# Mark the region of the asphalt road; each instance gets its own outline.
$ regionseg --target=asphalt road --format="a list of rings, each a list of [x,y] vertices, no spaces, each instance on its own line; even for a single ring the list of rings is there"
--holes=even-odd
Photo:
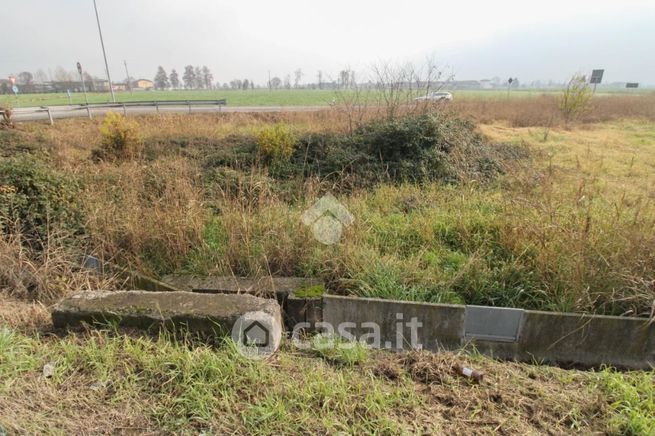
[[[138,115],[162,113],[199,113],[224,112],[299,112],[316,111],[328,109],[330,106],[191,106],[191,110],[187,105],[169,105],[171,106],[149,107],[125,107],[126,116],[133,115]],[[48,114],[46,110],[40,107],[15,108],[12,113],[12,121],[17,122],[28,121],[49,120]],[[86,108],[80,108],[80,106],[49,106],[53,120],[66,118],[85,117],[90,116]],[[110,111],[122,113],[123,107],[114,108],[90,107],[89,111],[92,117],[102,115]]]

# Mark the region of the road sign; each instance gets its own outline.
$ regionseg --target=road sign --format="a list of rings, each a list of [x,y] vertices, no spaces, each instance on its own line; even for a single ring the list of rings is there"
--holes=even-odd
[[[592,76],[591,74],[590,84],[600,84],[602,80],[604,72],[604,70],[602,69],[594,69],[596,70],[592,70]]]
[[[79,74],[81,75],[82,73],[82,67],[80,62],[77,62],[77,69]]]
[[[639,87],[639,83],[635,82],[629,82],[627,83],[626,84],[626,88],[637,88]]]
[[[12,88],[12,90],[14,94],[18,94],[19,90],[17,86],[15,85],[13,85]]]

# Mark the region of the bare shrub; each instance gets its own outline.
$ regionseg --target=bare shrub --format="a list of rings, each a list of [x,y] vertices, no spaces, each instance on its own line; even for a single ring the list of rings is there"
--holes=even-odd
[[[345,119],[347,131],[351,134],[364,122],[373,118],[384,117],[391,121],[400,115],[423,113],[442,108],[443,103],[419,98],[424,97],[431,92],[440,90],[453,76],[445,77],[440,67],[432,58],[428,58],[424,64],[418,66],[412,63],[401,64],[389,62],[382,62],[371,66],[370,77],[363,83],[350,83],[348,87],[336,89],[333,108],[341,117]]]
[[[566,123],[577,120],[582,116],[589,112],[591,100],[593,96],[593,92],[590,88],[585,75],[575,74],[569,81],[560,98],[559,106]]]

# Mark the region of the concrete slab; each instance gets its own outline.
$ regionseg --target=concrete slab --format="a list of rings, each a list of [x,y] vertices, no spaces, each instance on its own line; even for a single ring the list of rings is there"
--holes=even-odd
[[[339,331],[339,326],[348,325],[348,330],[357,337],[371,334],[375,324],[379,330],[379,347],[397,350],[408,350],[417,345],[421,348],[430,350],[451,349],[461,346],[464,332],[465,306],[444,305],[366,298],[360,298],[326,295],[323,299],[323,321],[331,326],[335,331]],[[412,339],[412,328],[410,323],[417,323],[417,337]]]
[[[245,294],[249,294],[262,297],[277,297],[281,304],[291,292],[321,283],[319,280],[311,278],[293,277],[273,277],[247,278],[224,276],[213,276],[199,277],[188,275],[167,275],[162,278],[163,282],[176,289],[199,293]]]
[[[410,340],[406,323],[415,317],[422,325],[418,330],[418,340],[427,350],[455,349],[471,345],[479,352],[496,358],[532,362],[571,364],[593,367],[609,365],[621,368],[640,369],[655,369],[655,322],[642,318],[622,317],[481,307],[466,310],[464,306],[422,303],[338,296],[323,296],[323,321],[331,325],[336,333],[340,324],[351,323],[357,326],[353,331],[358,335],[365,333],[361,323],[375,323],[378,327],[381,340],[379,346],[383,348],[406,349]]]
[[[264,299],[249,295],[207,294],[195,294],[186,292],[114,291],[86,291],[63,300],[55,306],[52,312],[53,323],[56,328],[75,327],[83,324],[116,323],[121,326],[145,329],[166,327],[183,328],[189,331],[222,336],[229,334],[236,321],[244,314],[252,312],[264,312],[274,319],[281,328],[282,324],[282,317],[279,304],[273,299]]]

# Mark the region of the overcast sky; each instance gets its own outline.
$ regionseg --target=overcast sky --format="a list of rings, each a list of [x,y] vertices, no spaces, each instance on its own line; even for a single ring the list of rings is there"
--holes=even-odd
[[[186,64],[210,66],[216,81],[226,82],[236,78],[250,78],[263,85],[270,69],[272,76],[284,77],[300,67],[304,73],[303,82],[316,81],[317,70],[335,78],[339,70],[348,67],[357,71],[357,79],[362,78],[373,63],[384,61],[421,61],[430,55],[454,72],[458,80],[516,76],[523,82],[551,79],[561,81],[576,72],[587,72],[594,68],[606,68],[604,82],[631,81],[655,84],[655,0],[555,0],[535,2],[528,0],[469,1],[406,0],[398,1],[374,0],[97,0],[112,80],[121,81],[126,77],[122,60],[127,60],[131,76],[153,79],[158,64],[181,71]],[[92,0],[17,0],[2,7],[2,47],[0,58],[0,77],[41,68],[47,73],[58,65],[73,71],[78,59],[91,74],[105,76]]]

